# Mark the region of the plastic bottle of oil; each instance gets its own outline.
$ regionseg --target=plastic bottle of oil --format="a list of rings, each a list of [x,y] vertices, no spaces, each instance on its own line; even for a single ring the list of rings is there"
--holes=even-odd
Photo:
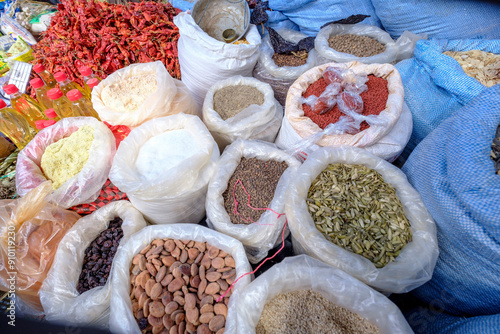
[[[75,89],[68,92],[67,95],[68,99],[72,102],[72,109],[73,115],[78,116],[94,117],[99,119],[97,112],[94,109],[91,102],[83,96],[79,90]]]
[[[41,119],[45,120],[47,119],[43,113],[43,111],[39,104],[33,99],[27,95],[20,93],[17,87],[13,84],[10,84],[3,87],[4,92],[10,95],[11,103],[12,107],[23,116],[28,122],[32,128],[35,128],[35,121]]]
[[[53,88],[48,91],[48,97],[52,100],[53,104],[53,108],[59,118],[74,117],[79,115],[73,115],[71,101],[67,98],[59,88]]]
[[[83,88],[79,85],[77,83],[73,82],[68,79],[68,75],[64,72],[58,72],[53,75],[59,84],[59,87],[65,96],[70,90],[74,89],[78,89],[83,95],[89,99],[90,99],[90,94],[87,95],[87,93],[84,88]]]
[[[30,81],[30,85],[35,89],[36,95],[38,102],[44,111],[45,110],[51,108],[52,108],[52,102],[47,96],[47,92],[50,88],[46,85],[44,83],[40,78],[35,78]]]
[[[55,88],[57,83],[55,79],[52,75],[52,74],[48,72],[42,64],[38,64],[33,67],[33,69],[42,79],[48,88]]]
[[[87,92],[89,96],[91,95],[91,91],[93,87],[91,87],[88,85],[88,81],[92,79],[96,79],[99,83],[100,81],[100,79],[94,74],[93,73],[90,67],[86,66],[83,66],[79,68],[80,74],[83,76],[85,85],[84,84],[84,88]]]
[[[45,110],[45,114],[49,120],[55,120],[56,122],[60,120],[59,116],[57,114],[53,108],[52,108]]]
[[[6,136],[21,150],[33,139],[36,134],[36,132],[29,124],[25,118],[12,108],[7,107],[5,102],[0,99],[0,131]]]

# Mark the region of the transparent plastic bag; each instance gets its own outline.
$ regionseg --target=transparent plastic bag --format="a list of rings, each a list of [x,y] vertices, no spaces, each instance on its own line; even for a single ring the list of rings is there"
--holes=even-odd
[[[120,253],[116,255],[112,272],[112,285],[110,309],[110,330],[114,333],[135,333],[140,334],[141,332],[132,311],[130,295],[130,269],[133,257],[154,240],[167,238],[185,240],[191,240],[199,242],[205,242],[224,251],[229,254],[234,258],[236,266],[236,278],[251,271],[251,268],[246,257],[244,249],[241,243],[235,239],[220,233],[198,225],[188,224],[173,224],[175,225],[153,226],[149,226],[134,234],[122,247]],[[248,285],[251,281],[250,274],[241,278],[233,287],[233,294]],[[230,297],[228,307],[228,313],[226,322],[226,326],[231,326],[234,321],[233,309],[236,308],[232,297]]]
[[[209,183],[206,202],[207,222],[209,227],[237,239],[243,243],[250,262],[257,263],[267,256],[269,250],[281,243],[282,232],[286,217],[276,215],[284,212],[285,196],[288,185],[294,177],[300,162],[272,144],[256,141],[238,140],[226,148],[221,156],[215,173]],[[238,224],[233,224],[224,206],[223,194],[227,188],[228,182],[242,158],[256,158],[260,160],[273,160],[287,163],[288,167],[280,178],[273,199],[268,207],[275,212],[265,211],[257,222],[248,225]],[[286,229],[285,238],[290,232]]]
[[[280,127],[283,116],[283,108],[274,98],[273,91],[269,85],[254,78],[237,76],[218,82],[208,90],[203,106],[203,121],[219,146],[221,152],[228,145],[238,139],[253,139],[274,142]],[[213,109],[214,103],[214,94],[219,90],[225,87],[237,85],[246,85],[254,87],[260,91],[264,96],[264,102],[262,105],[252,104],[233,117],[223,120],[217,112]]]
[[[63,208],[69,208],[76,205],[92,202],[97,198],[103,185],[107,179],[116,150],[115,138],[107,126],[93,117],[71,117],[62,119],[55,124],[40,131],[28,145],[19,153],[16,168],[16,186],[19,196],[25,196],[28,192],[47,180],[41,169],[41,160],[47,146],[69,136],[83,126],[91,126],[94,130],[94,138],[89,151],[89,158],[79,173],[67,181],[52,193],[51,202]]]
[[[133,64],[116,71],[98,84],[92,91],[92,101],[94,108],[98,113],[101,120],[109,123],[113,125],[123,125],[131,127],[136,127],[149,120],[156,118],[179,113],[191,114],[200,116],[200,110],[193,99],[191,94],[184,84],[179,80],[172,78],[161,61],[155,61],[157,62]],[[116,110],[111,107],[104,104],[101,96],[104,88],[110,85],[119,83],[131,77],[149,74],[153,73],[156,75],[157,87],[156,91],[149,96],[135,111]]]
[[[9,291],[11,285],[9,280],[15,277],[15,295],[33,310],[33,314],[39,314],[43,311],[38,294],[44,280],[51,266],[59,243],[65,234],[80,217],[76,212],[65,210],[58,206],[48,203],[52,188],[50,180],[42,183],[23,197],[15,200],[0,200],[0,233],[1,237],[0,246],[0,290]]]
[[[266,303],[280,294],[294,291],[311,289],[319,293],[333,303],[357,314],[377,327],[381,333],[413,333],[410,327],[398,307],[386,297],[343,271],[330,266],[306,255],[285,258],[281,263],[275,265],[244,288],[233,294],[236,310],[236,322],[227,327],[225,333],[242,333],[246,334],[255,333],[255,329]]]
[[[109,324],[109,307],[112,277],[111,272],[105,285],[97,287],[80,294],[76,289],[82,269],[85,251],[92,241],[104,230],[108,228],[110,221],[116,217],[120,217],[123,221],[122,225],[123,235],[116,254],[120,252],[121,246],[135,233],[147,225],[141,213],[137,210],[127,201],[115,201],[99,209],[92,214],[80,219],[66,234],[59,244],[54,260],[40,291],[40,298],[47,320],[82,325],[98,325],[105,330]]]
[[[205,213],[205,199],[208,183],[214,172],[216,163],[219,157],[219,150],[208,130],[199,117],[183,113],[151,120],[132,130],[128,136],[120,144],[109,175],[110,180],[122,191],[126,193],[132,203],[151,223],[158,224],[185,223],[199,223]],[[178,151],[171,154],[167,152],[163,155],[157,152],[167,147],[161,140],[165,134],[172,136],[169,140],[178,140],[178,147],[183,146],[184,152]],[[192,145],[185,145],[184,138],[188,138]],[[164,169],[159,172],[162,165]],[[146,144],[147,150],[143,150]],[[174,149],[171,144],[168,147]]]
[[[412,290],[430,280],[439,254],[435,223],[424,205],[418,192],[409,184],[405,175],[396,167],[362,149],[347,146],[338,148],[321,148],[312,153],[298,171],[297,176],[291,184],[288,190],[288,197],[286,205],[286,212],[292,236],[292,240],[295,253],[300,254],[304,253],[316,258],[332,266],[340,269],[369,285],[381,291],[391,293],[403,293]],[[408,243],[394,261],[379,269],[369,260],[364,257],[348,251],[328,241],[316,227],[308,211],[305,200],[312,181],[331,163],[360,164],[375,170],[381,174],[385,181],[396,189],[396,194],[402,203],[405,215],[410,222],[413,235],[412,241]]]

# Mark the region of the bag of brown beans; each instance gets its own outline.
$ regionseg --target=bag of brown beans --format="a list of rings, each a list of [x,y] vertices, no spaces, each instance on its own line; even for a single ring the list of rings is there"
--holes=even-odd
[[[231,284],[244,274],[251,271],[243,246],[238,240],[201,226],[190,224],[172,224],[174,225],[149,226],[138,232],[125,243],[116,257],[112,273],[112,285],[110,311],[110,330],[114,333],[158,333],[164,330],[177,333],[221,333],[234,322],[234,304],[231,295],[250,283],[250,275],[243,276],[230,290]]]
[[[301,166],[296,174],[302,176],[293,180],[287,192],[286,212],[289,225],[295,254],[306,254],[342,270],[379,291],[391,293],[404,293],[414,289],[430,280],[439,254],[436,225],[432,217],[426,208],[419,193],[410,185],[404,173],[398,168],[363,149],[345,146],[338,148],[321,148],[312,153]]]
[[[357,333],[361,334],[390,333],[414,333],[397,306],[385,296],[341,270],[333,267],[306,255],[287,258],[261,275],[247,286],[234,294],[237,321],[226,327],[226,333],[258,334],[265,333],[271,334],[300,333],[304,334],[323,333]]]
[[[106,329],[109,324],[109,310],[110,294],[112,289],[111,270],[113,259],[120,250],[120,246],[127,241],[129,237],[147,225],[141,213],[127,201],[115,201],[101,208],[93,213],[82,218],[72,227],[61,241],[57,250],[53,264],[40,291],[40,297],[46,316],[47,320],[80,325],[92,324]],[[116,223],[116,227],[110,227]]]
[[[206,203],[207,221],[208,226],[220,232],[233,237],[242,242],[251,263],[257,263],[267,256],[269,250],[282,242],[282,232],[286,217],[278,215],[284,213],[286,191],[300,164],[298,160],[270,143],[251,141],[238,140],[226,148],[217,165],[216,171],[209,184]],[[252,223],[249,216],[246,199],[244,191],[247,191],[250,198],[250,205],[258,207],[258,220]],[[257,159],[262,162],[252,170],[250,165],[240,166],[242,159]],[[235,216],[232,210],[234,201],[238,201],[239,219]],[[279,169],[278,162],[286,163],[285,169]],[[238,181],[234,175],[237,170],[240,172]],[[245,189],[236,184],[239,180]],[[263,206],[274,211],[262,210]],[[235,196],[233,199],[233,190],[235,190]],[[289,234],[288,227],[285,236]],[[235,189],[230,189],[232,185]]]

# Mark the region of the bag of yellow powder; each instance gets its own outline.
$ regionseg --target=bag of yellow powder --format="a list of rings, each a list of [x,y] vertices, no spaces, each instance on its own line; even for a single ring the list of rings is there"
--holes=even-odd
[[[46,181],[28,193],[25,197],[14,200],[0,200],[0,264],[0,290],[5,291],[15,290],[16,297],[21,299],[26,305],[36,311],[42,311],[38,293],[54,259],[60,241],[66,233],[81,216],[73,212],[48,203],[52,188],[50,182]],[[11,299],[14,294],[8,294]]]
[[[19,195],[24,196],[31,190],[48,179],[52,181],[54,190],[51,201],[64,208],[68,208],[80,204],[92,202],[97,198],[101,189],[108,177],[109,172],[116,149],[114,136],[106,125],[92,117],[76,117],[74,118],[65,118],[53,125],[40,131],[30,143],[19,153],[16,172],[16,187]]]

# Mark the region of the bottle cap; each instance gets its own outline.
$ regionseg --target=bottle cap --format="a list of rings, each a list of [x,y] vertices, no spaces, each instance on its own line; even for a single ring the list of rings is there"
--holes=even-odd
[[[45,120],[44,122],[43,120],[43,125],[44,127],[48,127],[56,123],[56,121],[54,120]]]
[[[61,82],[67,80],[68,78],[67,74],[65,72],[61,71],[62,72],[58,72],[54,74],[54,79],[55,77],[56,81]]]
[[[45,69],[44,65],[42,64],[36,64],[38,65],[34,65],[33,69],[36,73],[40,73],[44,71]]]
[[[90,67],[86,66],[81,66],[80,68],[79,66],[79,71],[81,75],[85,77],[88,76],[92,75],[92,69],[91,71]]]
[[[1,99],[0,100],[0,109],[2,109],[6,107],[7,105],[5,101]]]
[[[72,89],[74,90],[70,90],[67,94],[68,99],[71,101],[75,101],[79,100],[82,96],[82,93],[77,89]]]
[[[9,85],[5,85],[3,88],[6,94],[7,93],[9,95],[13,94],[19,91],[19,89],[13,84],[7,84]]]
[[[52,88],[47,92],[47,96],[52,100],[56,100],[62,97],[63,95],[62,91],[58,88]]]
[[[36,89],[40,88],[44,86],[44,82],[39,78],[35,78],[30,81],[31,86]]]
[[[100,83],[98,79],[96,78],[91,78],[93,79],[89,79],[87,82],[88,87],[92,89]]]
[[[54,109],[52,108],[45,110],[45,115],[49,118],[56,118],[57,116],[57,115]]]
[[[34,122],[36,123],[35,124],[36,128],[40,130],[44,128],[45,127],[44,124],[45,120],[38,120]]]

